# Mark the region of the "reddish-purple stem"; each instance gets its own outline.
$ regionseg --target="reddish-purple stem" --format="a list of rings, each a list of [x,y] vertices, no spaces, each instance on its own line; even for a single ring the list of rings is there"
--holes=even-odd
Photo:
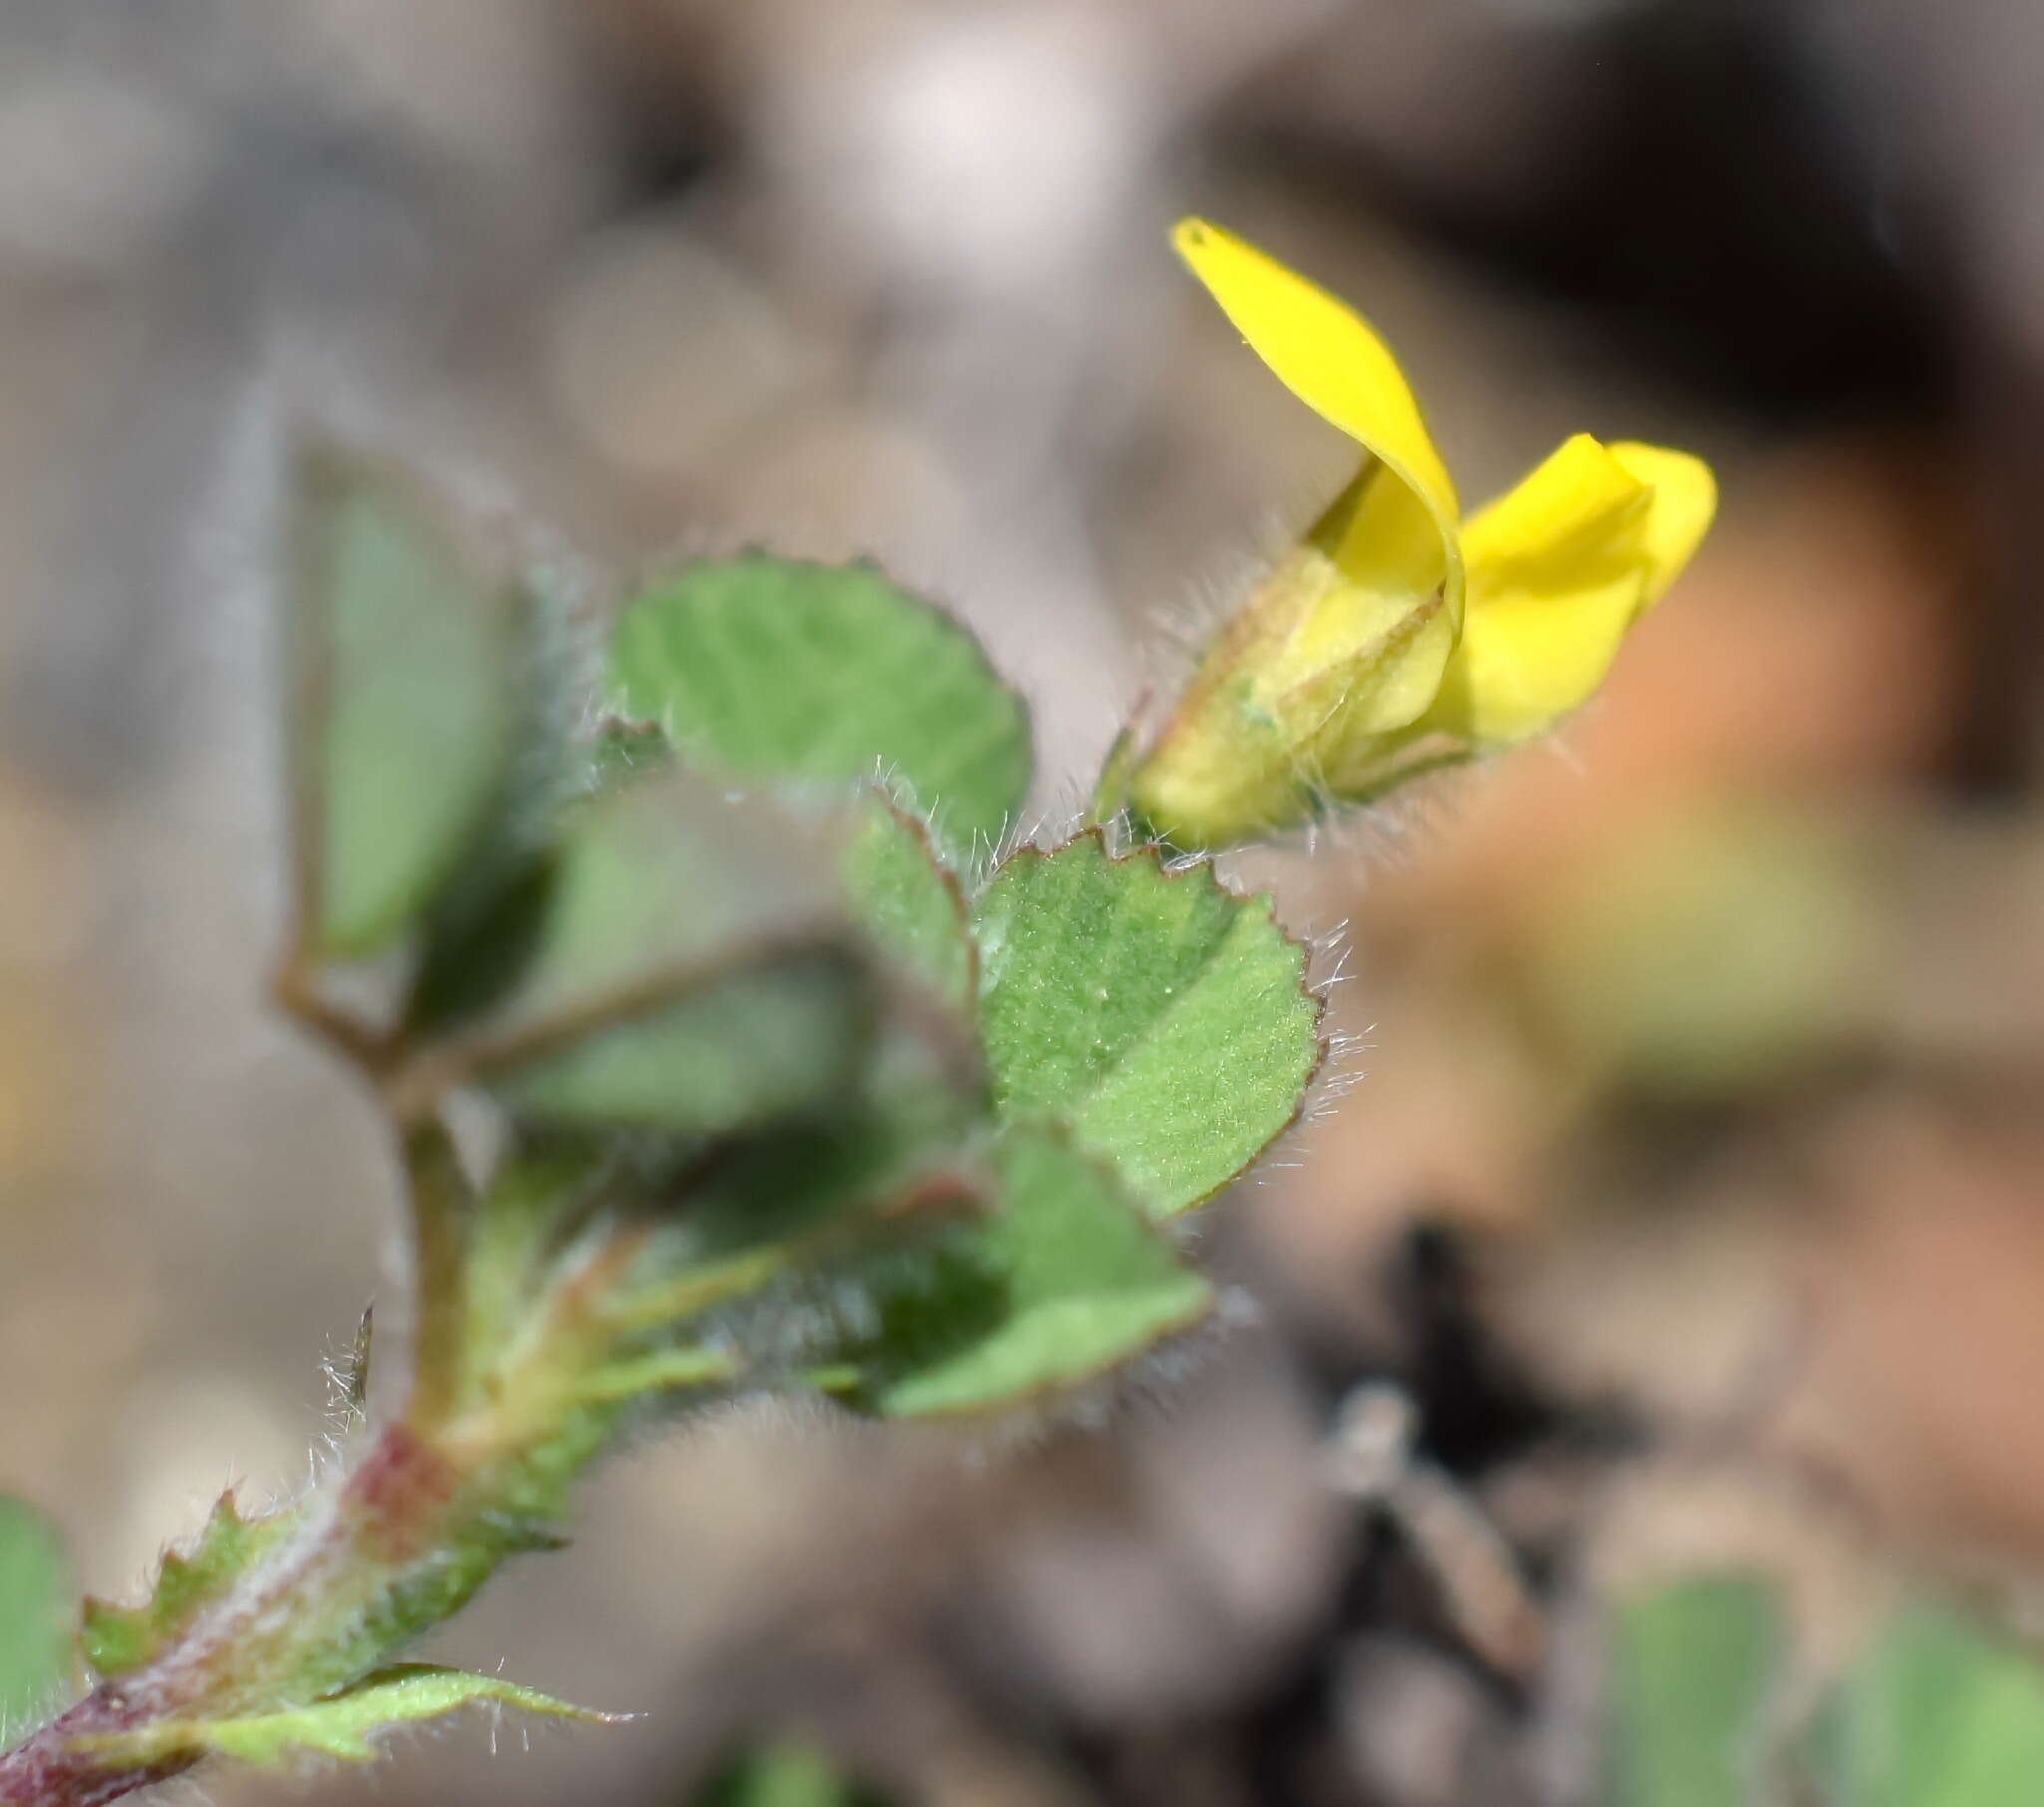
[[[133,1672],[108,1679],[65,1712],[0,1755],[0,1807],[94,1807],[194,1767],[196,1755],[124,1764],[93,1742],[170,1721],[259,1710],[265,1687],[295,1672],[327,1622],[321,1607],[371,1575],[397,1572],[429,1547],[456,1492],[457,1481],[438,1452],[401,1420],[387,1428],[340,1484],[328,1509],[312,1500],[303,1529],[246,1591],[236,1589],[181,1627],[171,1644]],[[332,1676],[316,1692],[344,1685],[350,1676]]]

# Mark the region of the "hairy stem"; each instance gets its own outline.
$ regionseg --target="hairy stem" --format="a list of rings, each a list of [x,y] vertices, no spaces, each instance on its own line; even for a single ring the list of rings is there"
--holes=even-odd
[[[570,1481],[606,1442],[621,1401],[576,1388],[611,1346],[595,1297],[637,1247],[641,1231],[621,1229],[529,1302],[531,1330],[480,1380],[465,1373],[469,1197],[444,1134],[415,1129],[404,1150],[412,1183],[418,1311],[411,1385],[403,1409],[363,1444],[359,1457],[292,1505],[276,1543],[190,1612],[138,1666],[110,1675],[84,1699],[0,1757],[0,1807],[91,1807],[191,1768],[204,1749],[196,1732],[189,1753],[165,1757],[164,1730],[294,1708],[339,1692],[390,1660],[405,1644],[461,1609],[508,1555],[543,1545]],[[724,1374],[716,1362],[678,1370],[667,1384],[710,1384]],[[132,1740],[147,1730],[160,1735],[146,1750]]]
[[[405,1572],[434,1550],[463,1491],[441,1458],[401,1421],[383,1432],[349,1472],[302,1504],[303,1526],[281,1549],[194,1618],[166,1648],[139,1669],[106,1680],[67,1712],[0,1756],[0,1802],[10,1807],[91,1807],[190,1768],[195,1756],[132,1765],[116,1755],[120,1735],[165,1722],[217,1718],[308,1700],[360,1677],[385,1656],[353,1633],[402,1587]]]

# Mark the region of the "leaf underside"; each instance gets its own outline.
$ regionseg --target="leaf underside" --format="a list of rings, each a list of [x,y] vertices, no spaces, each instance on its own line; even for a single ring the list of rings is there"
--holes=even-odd
[[[730,1132],[824,1099],[844,1087],[869,1036],[875,997],[832,884],[836,850],[830,836],[762,804],[742,805],[687,773],[656,772],[578,806],[563,830],[553,870],[532,906],[522,969],[507,994],[471,1026],[479,1071],[510,1103],[542,1117],[694,1133]]]
[[[304,456],[295,529],[295,570],[289,627],[294,692],[289,730],[296,774],[294,824],[307,892],[300,902],[313,945],[329,955],[367,955],[397,938],[452,871],[503,784],[521,709],[520,678],[529,602],[522,590],[481,575],[422,501],[390,474],[328,449]]]

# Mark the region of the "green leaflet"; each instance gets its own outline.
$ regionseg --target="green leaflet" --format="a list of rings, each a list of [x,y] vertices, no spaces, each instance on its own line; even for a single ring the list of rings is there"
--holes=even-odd
[[[970,1149],[983,1125],[983,1094],[933,1065],[929,1051],[901,1038],[890,1038],[876,1053],[860,1097],[833,1114],[786,1125],[731,1150],[693,1190],[686,1212],[687,1260],[716,1260],[769,1243],[785,1243],[792,1253],[812,1244],[817,1236],[849,1231],[851,1219],[895,1211],[933,1185],[948,1195],[978,1191]]]
[[[1832,1689],[1811,1736],[1796,1739],[1815,1798],[1839,1807],[2032,1807],[2044,1772],[2044,1672],[2035,1661],[1952,1611],[1919,1604],[1900,1611]],[[1609,1658],[1605,1807],[1746,1807],[1779,1791],[1779,1778],[1770,1778],[1770,1741],[1786,1742],[1775,1700],[1785,1641],[1775,1598],[1758,1577],[1694,1576],[1620,1608]]]
[[[824,1753],[803,1742],[784,1739],[735,1755],[714,1772],[689,1796],[690,1807],[889,1807],[891,1797],[840,1771]]]
[[[1763,1797],[1758,1785],[1768,1729],[1766,1710],[1781,1654],[1782,1633],[1775,1601],[1765,1581],[1755,1576],[1726,1574],[1691,1576],[1617,1607],[1608,1646],[1604,1807],[1745,1807]]]
[[[832,886],[834,851],[828,838],[760,804],[743,808],[706,783],[678,772],[657,772],[578,805],[562,833],[555,862],[526,901],[518,978],[468,1031],[463,1061],[513,1103],[549,1118],[695,1133],[722,1133],[815,1102],[845,1086],[870,1036],[874,991]]]
[[[933,820],[946,847],[967,852],[996,843],[1021,806],[1030,774],[1029,730],[1023,703],[998,678],[970,633],[943,612],[901,591],[869,564],[822,565],[752,552],[731,559],[698,563],[656,582],[625,606],[613,630],[608,671],[616,705],[628,716],[660,723],[687,758],[733,772],[851,785],[881,774]]]
[[[846,838],[843,854],[844,887],[852,909],[877,943],[946,1003],[963,1012],[971,1010],[976,982],[976,960],[964,897],[954,874],[942,861],[923,823],[880,794],[862,795],[855,825]]]
[[[468,1706],[485,1705],[592,1723],[617,1723],[617,1717],[575,1706],[500,1679],[422,1664],[402,1664],[378,1670],[349,1688],[304,1705],[256,1715],[219,1719],[159,1720],[132,1732],[84,1738],[80,1743],[114,1764],[141,1765],[217,1754],[256,1767],[275,1767],[301,1755],[313,1755],[346,1761],[371,1761],[380,1737],[403,1726],[436,1719]]]
[[[292,684],[288,733],[293,771],[294,819],[307,932],[319,951],[344,957],[372,953],[398,937],[452,872],[504,782],[519,718],[528,600],[519,586],[482,577],[443,526],[403,484],[370,464],[316,449],[301,459],[294,529],[294,572],[288,624]]]
[[[842,1109],[729,1144],[667,1217],[632,1286],[618,1296],[609,1316],[628,1349],[645,1351],[652,1364],[641,1370],[629,1357],[620,1373],[645,1373],[657,1385],[665,1339],[683,1335],[682,1376],[715,1351],[749,1387],[816,1386],[816,1369],[843,1362],[847,1339],[862,1346],[875,1313],[869,1302],[903,1272],[924,1283],[954,1238],[991,1207],[992,1182],[975,1150],[983,1137],[983,1097],[976,1078],[943,1070],[928,1048],[901,1036],[883,1041],[857,1098]]]
[[[498,1091],[509,1103],[543,1118],[707,1135],[760,1126],[783,1113],[798,1112],[842,1090],[869,1038],[870,1014],[863,972],[846,954],[820,952],[741,969],[659,1009],[499,1072]]]
[[[73,1675],[75,1618],[70,1568],[61,1534],[43,1515],[19,1500],[0,1495],[0,1733],[19,1730],[56,1704]]]
[[[847,1352],[864,1365],[871,1402],[882,1415],[904,1417],[978,1412],[1094,1378],[1203,1317],[1213,1297],[1206,1279],[1184,1266],[1103,1167],[1053,1125],[1010,1124],[991,1153],[998,1207],[990,1217],[938,1246],[893,1289],[877,1292],[878,1330],[867,1350]]]
[[[1824,1797],[1843,1807],[2034,1807],[2044,1786],[2044,1673],[2036,1662],[1951,1612],[1920,1606],[1904,1610],[1849,1674],[1825,1719],[1823,1744],[1830,1788]]]
[[[229,1490],[220,1496],[191,1550],[165,1554],[149,1597],[137,1607],[119,1607],[91,1597],[85,1601],[82,1641],[85,1658],[101,1677],[115,1677],[139,1668],[164,1648],[200,1607],[222,1596],[238,1578],[278,1541],[293,1521],[288,1511],[245,1519]]]
[[[699,979],[760,947],[815,944],[841,932],[827,838],[761,801],[739,805],[712,785],[679,773],[656,773],[583,803],[567,815],[518,988],[487,1020],[493,1037],[537,1035],[552,1021],[585,1019]]]
[[[1291,1121],[1320,1057],[1319,1005],[1304,989],[1305,952],[1276,924],[1268,896],[1238,897],[1225,890],[1205,863],[1167,872],[1153,848],[1111,858],[1096,830],[1051,852],[1022,848],[997,871],[976,903],[982,1032],[1000,1109],[1066,1117],[1083,1145],[1113,1162],[1127,1188],[1160,1220],[1199,1202],[1241,1172]]]

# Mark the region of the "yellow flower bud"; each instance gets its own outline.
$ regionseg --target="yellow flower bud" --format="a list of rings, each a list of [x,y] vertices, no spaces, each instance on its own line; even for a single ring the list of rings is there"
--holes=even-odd
[[[1595,691],[1626,628],[1680,570],[1708,526],[1716,496],[1707,466],[1683,453],[1575,436],[1511,492],[1462,525],[1454,488],[1396,360],[1370,326],[1343,303],[1220,227],[1189,219],[1173,232],[1178,250],[1260,358],[1297,396],[1361,446],[1367,458],[1358,476],[1214,637],[1163,728],[1132,764],[1127,800],[1148,828],[1183,846],[1216,846],[1300,824],[1337,802],[1374,796],[1413,771],[1535,734]]]

